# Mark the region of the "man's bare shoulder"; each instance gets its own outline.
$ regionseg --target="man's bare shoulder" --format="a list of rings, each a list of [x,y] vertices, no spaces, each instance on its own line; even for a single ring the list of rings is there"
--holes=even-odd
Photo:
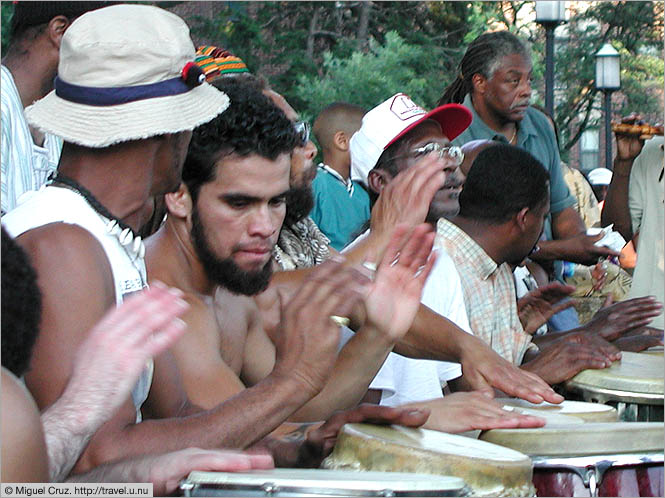
[[[42,317],[39,336],[33,352],[31,369],[26,376],[27,384],[39,406],[43,408],[54,402],[61,393],[68,379],[76,348],[84,339],[91,328],[115,302],[115,287],[111,267],[103,248],[93,235],[79,226],[63,223],[53,223],[26,232],[17,238],[18,243],[25,249],[38,276],[38,283],[42,296]]]
[[[60,222],[55,222],[29,230],[16,238],[17,242],[29,253],[33,265],[37,267],[41,264],[45,263],[54,268],[66,268],[67,270],[79,268],[85,269],[105,264],[109,269],[108,260],[100,243],[89,231],[77,225]]]

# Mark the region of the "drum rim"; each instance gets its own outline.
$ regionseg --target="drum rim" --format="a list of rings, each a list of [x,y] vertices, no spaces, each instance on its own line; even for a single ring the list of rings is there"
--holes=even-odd
[[[583,397],[586,393],[599,394],[606,397],[605,401],[620,401],[641,404],[654,404],[647,401],[660,401],[662,405],[665,398],[663,393],[650,393],[636,392],[605,388],[588,384],[582,382],[570,380],[566,382],[566,389],[570,392],[582,395]]]
[[[299,492],[311,492],[324,483],[330,483],[325,489],[335,491],[334,495],[373,496],[380,496],[372,493],[389,490],[396,496],[418,496],[418,494],[449,492],[455,494],[461,492],[467,485],[462,478],[455,476],[400,472],[370,472],[374,478],[351,480],[333,480],[325,478],[326,474],[339,476],[346,473],[361,476],[358,472],[322,469],[290,469],[277,468],[264,470],[237,472],[220,472],[192,471],[186,479],[181,481],[181,489],[205,486],[211,488],[225,489],[258,490],[269,484],[282,491]],[[393,479],[380,480],[378,474],[388,474]],[[300,477],[287,476],[288,471],[300,472]],[[230,480],[224,480],[222,476],[227,476]],[[412,488],[403,485],[408,482]],[[214,481],[215,475],[220,480]],[[347,487],[342,486],[346,483]]]

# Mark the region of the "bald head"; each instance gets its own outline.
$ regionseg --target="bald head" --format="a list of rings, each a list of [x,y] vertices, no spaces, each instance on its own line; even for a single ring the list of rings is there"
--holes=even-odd
[[[460,167],[463,174],[467,176],[475,159],[481,151],[498,144],[498,142],[487,139],[480,139],[468,142],[461,146],[461,148],[464,154],[464,159]]]
[[[324,153],[331,150],[334,146],[335,140],[335,135],[339,132],[344,133],[346,140],[350,140],[351,136],[360,128],[365,111],[365,109],[361,107],[347,103],[337,102],[326,107],[316,118],[313,125],[313,131]]]

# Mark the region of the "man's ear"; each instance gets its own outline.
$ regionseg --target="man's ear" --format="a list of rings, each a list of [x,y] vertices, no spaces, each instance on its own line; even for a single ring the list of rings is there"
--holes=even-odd
[[[375,193],[380,195],[383,190],[388,184],[392,179],[389,174],[385,171],[380,169],[372,169],[368,175],[368,187]]]
[[[475,73],[472,77],[471,82],[472,82],[473,92],[481,94],[485,93],[487,80],[483,75],[479,73]]]
[[[71,23],[67,17],[62,15],[58,15],[50,20],[47,28],[47,32],[49,39],[55,48],[59,50],[62,38],[65,32]]]
[[[344,131],[337,131],[333,137],[333,143],[335,147],[345,152],[349,150],[349,138]]]
[[[527,206],[518,212],[515,216],[515,223],[523,233],[527,227],[527,215],[529,214],[530,210]]]
[[[174,192],[165,195],[165,202],[169,215],[170,216],[174,216],[178,218],[188,218],[192,212],[193,206],[193,201],[188,188],[182,181],[179,188]]]

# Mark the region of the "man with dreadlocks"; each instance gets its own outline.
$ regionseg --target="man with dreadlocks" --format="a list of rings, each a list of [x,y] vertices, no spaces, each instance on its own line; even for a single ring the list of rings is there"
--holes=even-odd
[[[538,159],[549,172],[551,196],[550,207],[544,230],[546,240],[541,240],[531,258],[540,262],[549,262],[563,259],[588,265],[596,263],[599,257],[618,255],[614,250],[594,245],[603,235],[587,236],[584,223],[574,208],[574,199],[569,192],[561,173],[559,153],[553,131],[545,115],[530,106],[531,93],[532,63],[529,51],[520,39],[507,31],[485,33],[476,38],[469,46],[459,65],[459,71],[456,80],[446,88],[438,104],[462,103],[471,110],[473,117],[472,125],[454,141],[458,146],[474,139],[492,139],[515,145],[525,149]]]

